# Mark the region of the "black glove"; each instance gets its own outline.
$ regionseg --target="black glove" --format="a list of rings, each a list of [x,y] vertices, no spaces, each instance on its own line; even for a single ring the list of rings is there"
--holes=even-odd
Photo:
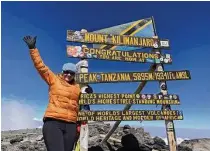
[[[25,36],[23,39],[26,43],[28,45],[29,49],[35,49],[36,48],[35,43],[36,45],[36,36],[34,37],[29,36]]]

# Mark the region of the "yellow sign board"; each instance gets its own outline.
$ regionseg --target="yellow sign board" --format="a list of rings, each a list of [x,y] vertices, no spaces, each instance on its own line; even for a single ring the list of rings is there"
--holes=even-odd
[[[102,34],[97,33],[85,32],[81,31],[67,30],[67,41],[78,42],[88,43],[103,44],[113,45],[122,46],[120,45],[127,46],[141,47],[156,48],[162,48],[169,49],[169,40],[165,39],[152,38],[144,37],[138,37],[123,35]]]
[[[166,54],[162,55],[154,53],[140,52],[130,51],[112,50],[94,48],[90,48],[78,46],[72,46],[68,45],[67,48],[67,56],[70,57],[82,58],[93,59],[97,59],[113,61],[135,62],[144,63],[155,63],[170,64],[172,63],[172,59],[170,54]]]
[[[161,120],[183,120],[183,115],[182,111],[174,110],[163,111],[159,110],[134,110],[120,111],[117,110],[113,111],[80,111],[78,114],[78,121],[139,121],[146,120],[144,121]]]
[[[80,105],[97,104],[137,104],[146,104],[150,105],[155,104],[155,105],[159,104],[163,104],[165,105],[169,104],[174,105],[179,105],[180,103],[179,96],[174,94],[170,95],[154,94],[127,94],[109,93],[94,93],[90,94],[86,93],[82,93],[84,94],[81,94],[79,102]]]
[[[107,83],[126,82],[132,82],[151,81],[161,81],[180,80],[187,80],[191,79],[190,73],[188,70],[185,70],[181,71],[165,71],[147,72],[125,72],[107,73],[84,73],[76,74],[76,78],[75,78],[78,83]]]

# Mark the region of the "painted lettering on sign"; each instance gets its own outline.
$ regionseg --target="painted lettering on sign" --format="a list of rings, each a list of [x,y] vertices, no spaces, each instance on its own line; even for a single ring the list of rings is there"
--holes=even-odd
[[[124,94],[104,93],[106,94],[100,93],[96,93],[92,94],[81,94],[79,102],[80,105],[89,104],[164,104],[164,105],[168,104],[175,105],[179,105],[180,103],[180,101],[178,95],[173,94],[173,95],[147,94]]]
[[[139,47],[158,48],[169,48],[169,40],[162,40],[157,38],[139,37],[130,36],[120,35],[102,34],[97,33],[83,32],[79,31],[67,30],[67,41],[81,42],[88,43],[106,44],[113,45],[119,45],[132,46]]]
[[[126,121],[130,121],[151,120],[173,120],[181,120],[183,119],[183,115],[182,112],[175,110],[164,111],[158,110],[130,110],[128,111],[91,111],[79,112],[78,116],[78,120],[80,121],[84,120],[101,121],[120,121],[118,120]]]
[[[79,83],[105,83],[124,82],[131,82],[150,81],[159,81],[182,80],[187,80],[191,79],[190,72],[187,70],[183,70],[185,71],[165,71],[147,72],[126,72],[108,73],[85,73],[77,74],[76,77],[76,81]]]
[[[153,105],[157,104],[162,105],[169,105],[167,104],[174,105],[180,105],[180,101],[178,100],[151,100],[143,99],[145,100],[141,99],[80,99],[79,102],[80,105],[91,104],[140,104],[151,105],[149,104]]]
[[[67,56],[70,57],[84,58],[93,59],[97,59],[115,61],[121,61],[132,62],[151,63],[156,63],[171,64],[172,62],[171,55],[167,54],[163,55],[159,55],[155,53],[138,52],[132,51],[128,51],[112,50],[100,49],[94,48],[90,48],[78,46],[67,46]]]

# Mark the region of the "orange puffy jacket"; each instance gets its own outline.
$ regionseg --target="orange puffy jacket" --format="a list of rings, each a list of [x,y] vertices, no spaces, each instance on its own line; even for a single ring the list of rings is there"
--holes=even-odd
[[[33,61],[35,67],[38,71],[41,76],[46,82],[49,86],[49,103],[45,112],[44,118],[48,117],[69,122],[73,122],[76,123],[78,114],[79,108],[78,102],[80,94],[80,88],[78,84],[74,83],[75,84],[70,84],[66,82],[63,78],[61,74],[56,75],[44,64],[40,56],[38,49],[37,48],[35,49],[31,49],[30,52],[31,57]]]

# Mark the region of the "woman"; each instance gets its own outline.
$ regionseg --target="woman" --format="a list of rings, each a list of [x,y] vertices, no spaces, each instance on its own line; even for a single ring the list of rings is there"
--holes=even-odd
[[[46,145],[48,151],[72,151],[76,135],[76,124],[78,113],[79,107],[78,103],[80,92],[80,88],[78,84],[76,84],[74,79],[76,71],[76,67],[73,63],[68,63],[63,65],[62,74],[55,75],[43,62],[41,58],[38,50],[36,47],[36,37],[27,36],[23,38],[30,50],[30,55],[35,67],[38,71],[41,76],[44,80],[49,86],[49,101],[43,120],[44,121],[43,130],[44,141]]]

